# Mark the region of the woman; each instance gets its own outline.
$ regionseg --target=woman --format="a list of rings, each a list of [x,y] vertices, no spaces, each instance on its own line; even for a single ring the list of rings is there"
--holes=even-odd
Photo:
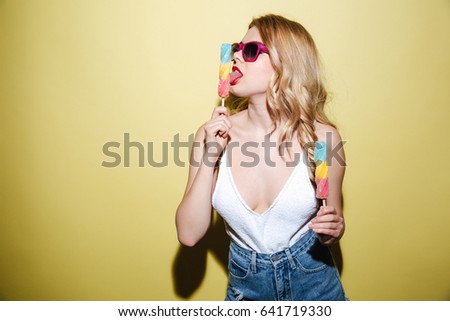
[[[345,162],[344,150],[340,147],[341,139],[335,127],[327,118],[323,111],[327,93],[322,84],[316,47],[309,33],[298,23],[277,15],[268,15],[253,20],[241,43],[233,45],[234,66],[231,75],[231,92],[236,96],[245,98],[241,109],[231,116],[226,107],[216,107],[210,120],[197,130],[186,191],[176,213],[177,236],[182,244],[192,246],[204,236],[211,223],[211,211],[212,205],[224,219],[227,232],[231,236],[229,259],[229,283],[226,300],[345,300],[344,292],[327,246],[337,242],[344,234],[344,222],[342,210],[342,186],[345,164],[334,160],[329,163],[329,194],[326,206],[320,206],[315,196],[314,171],[314,149],[310,147],[317,141],[327,141],[329,151],[337,149],[337,156]]]

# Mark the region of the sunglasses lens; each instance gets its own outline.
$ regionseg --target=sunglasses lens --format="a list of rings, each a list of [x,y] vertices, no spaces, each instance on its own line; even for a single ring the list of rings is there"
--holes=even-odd
[[[256,60],[258,52],[258,45],[253,43],[250,43],[246,44],[243,50],[243,55],[246,61],[252,61]]]

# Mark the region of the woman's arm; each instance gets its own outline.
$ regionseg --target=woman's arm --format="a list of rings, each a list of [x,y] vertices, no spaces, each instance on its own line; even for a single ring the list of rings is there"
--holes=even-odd
[[[317,233],[321,242],[326,245],[330,245],[337,242],[343,236],[345,229],[345,222],[343,217],[342,198],[342,185],[346,167],[344,150],[342,141],[338,131],[330,126],[324,126],[316,132],[319,140],[327,143],[328,178],[329,188],[329,192],[327,200],[327,206],[321,206],[316,217],[311,221],[310,228]]]
[[[231,127],[231,124],[228,119],[228,110],[224,107],[216,107],[210,120],[199,129],[196,134],[190,160],[188,181],[186,187],[182,200],[178,207],[176,214],[176,223],[178,238],[181,243],[187,246],[194,246],[206,233],[211,223],[211,212],[212,206],[211,202],[212,194],[217,177],[217,170],[216,166],[217,160],[228,140],[228,133]]]

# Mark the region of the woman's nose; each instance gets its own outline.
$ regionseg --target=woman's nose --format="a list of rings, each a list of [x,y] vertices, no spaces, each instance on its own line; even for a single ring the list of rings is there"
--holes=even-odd
[[[234,64],[238,61],[242,62],[243,61],[242,54],[242,50],[237,50],[239,51],[234,52],[232,56],[234,58],[232,59]]]

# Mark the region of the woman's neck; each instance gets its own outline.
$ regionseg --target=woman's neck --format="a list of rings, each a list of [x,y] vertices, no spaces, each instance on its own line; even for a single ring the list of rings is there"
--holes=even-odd
[[[249,124],[252,128],[252,129],[262,133],[267,134],[273,130],[273,124],[267,109],[266,100],[265,94],[264,97],[253,97],[249,99],[247,116]]]

